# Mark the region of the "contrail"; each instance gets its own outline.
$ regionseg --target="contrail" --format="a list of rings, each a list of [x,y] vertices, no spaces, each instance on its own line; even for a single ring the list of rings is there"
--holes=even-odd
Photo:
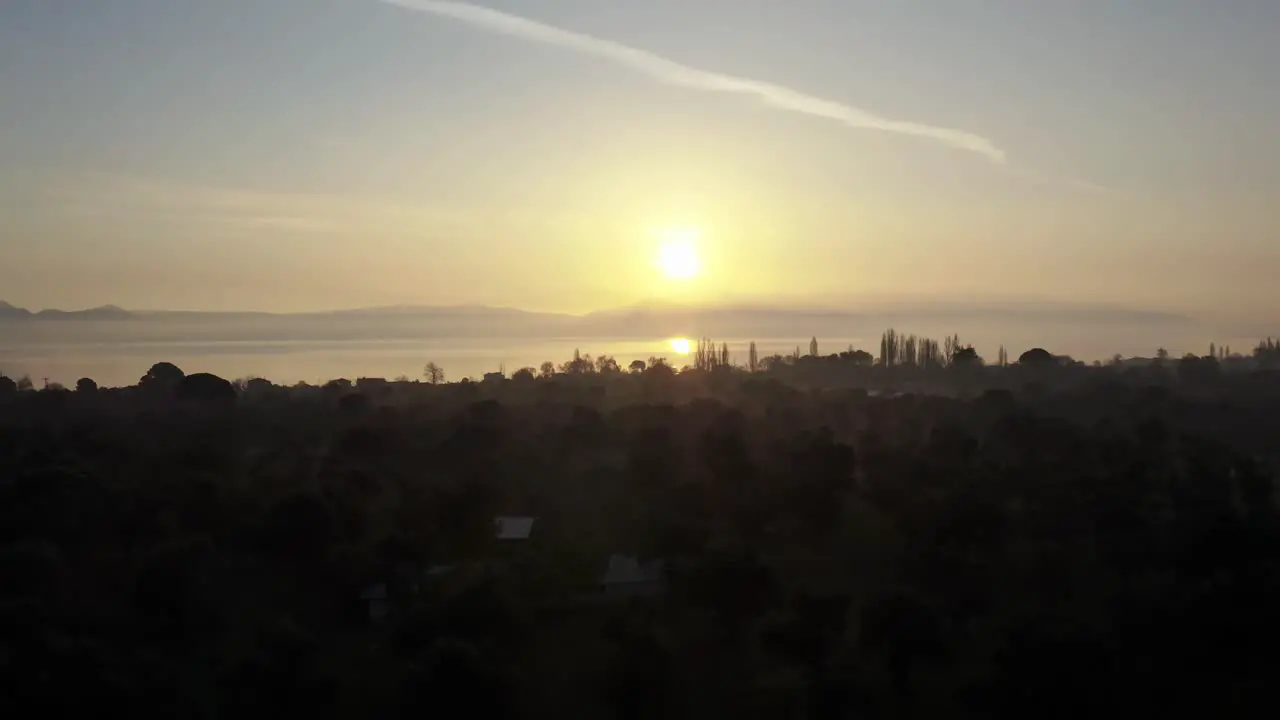
[[[878,130],[924,138],[953,147],[978,153],[1001,166],[1006,162],[1006,153],[984,137],[960,130],[886,118],[842,103],[817,97],[774,84],[701,70],[619,43],[565,30],[524,18],[468,3],[437,0],[380,0],[386,3],[457,20],[488,31],[514,36],[606,59],[663,83],[708,91],[749,95],[779,109],[835,120],[851,127]]]

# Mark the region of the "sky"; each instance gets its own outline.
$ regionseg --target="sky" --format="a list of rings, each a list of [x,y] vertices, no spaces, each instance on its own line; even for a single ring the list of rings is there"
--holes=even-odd
[[[575,313],[647,301],[848,305],[869,297],[956,301],[990,298],[1151,308],[1253,321],[1275,310],[1274,278],[1280,273],[1280,86],[1273,73],[1280,64],[1280,5],[1271,0],[698,0],[484,0],[479,4],[400,0],[5,0],[0,9],[0,299],[31,308],[118,305],[130,308],[293,311],[396,304],[476,303]],[[696,228],[700,273],[685,281],[664,276],[653,262],[674,229]]]

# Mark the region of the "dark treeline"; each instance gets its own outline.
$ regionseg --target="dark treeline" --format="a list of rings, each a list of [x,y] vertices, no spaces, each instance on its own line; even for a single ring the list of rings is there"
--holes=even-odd
[[[1271,707],[1280,631],[1280,534],[1275,483],[1280,457],[1280,347],[1266,340],[1247,358],[1213,346],[1206,355],[1085,365],[1037,348],[987,362],[955,336],[940,342],[890,331],[874,353],[850,348],[823,356],[818,339],[787,356],[733,358],[725,344],[697,342],[684,370],[658,358],[628,365],[590,355],[455,383],[430,362],[421,381],[366,379],[284,387],[259,378],[234,382],[159,362],[130,387],[106,389],[86,378],[73,389],[0,379],[0,707],[38,708],[57,717],[109,710],[133,717],[399,717],[464,713],[484,716],[633,718],[1074,717],[1107,711],[1258,716]]]

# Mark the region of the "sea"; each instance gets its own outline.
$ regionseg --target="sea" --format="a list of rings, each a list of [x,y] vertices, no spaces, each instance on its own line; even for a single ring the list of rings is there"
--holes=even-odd
[[[28,375],[39,388],[45,381],[70,386],[85,376],[106,387],[134,384],[155,362],[172,362],[188,373],[208,372],[231,380],[258,376],[279,384],[322,383],[335,378],[421,378],[424,365],[431,361],[444,368],[447,380],[482,377],[485,373],[539,366],[544,360],[559,364],[572,358],[575,351],[594,356],[609,354],[624,368],[635,360],[663,357],[678,368],[692,361],[683,351],[686,345],[696,345],[696,338],[678,335],[571,337],[485,334],[482,329],[456,335],[384,337],[376,333],[268,331],[257,325],[241,333],[231,326],[194,322],[187,325],[171,320],[161,324],[66,321],[30,323],[0,323],[0,374],[15,378]],[[1211,339],[1194,330],[1114,326],[1070,328],[982,327],[977,333],[960,335],[962,343],[973,343],[983,357],[993,362],[1002,343],[1014,359],[1025,349],[1039,346],[1086,361],[1110,359],[1115,353],[1128,357],[1152,357],[1161,346],[1177,357],[1187,352],[1204,353]],[[756,341],[759,355],[807,353],[811,336],[798,327],[795,336],[713,338],[728,344],[735,363],[746,364],[749,342]],[[868,333],[818,338],[820,355],[855,347],[877,354],[881,328],[867,328]],[[1256,338],[1218,339],[1246,352]]]

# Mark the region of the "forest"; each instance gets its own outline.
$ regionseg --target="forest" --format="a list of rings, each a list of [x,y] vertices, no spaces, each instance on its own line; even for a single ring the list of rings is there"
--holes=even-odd
[[[711,340],[697,342],[685,368],[659,357],[622,367],[610,357],[579,354],[560,362],[450,382],[441,366],[427,362],[420,380],[362,378],[282,387],[260,378],[229,380],[157,362],[132,387],[102,388],[87,377],[71,388],[0,377],[0,707],[68,717],[107,710],[130,717],[398,717],[440,715],[623,718],[1079,717],[1090,712],[1270,717],[1280,638],[1280,525],[1275,484],[1280,466],[1280,344],[1266,339],[1246,355],[1214,346],[1205,354],[1084,364],[1037,347],[988,363],[956,336],[940,341],[886,331],[878,348],[821,354],[817,338],[790,356],[736,358]]]

